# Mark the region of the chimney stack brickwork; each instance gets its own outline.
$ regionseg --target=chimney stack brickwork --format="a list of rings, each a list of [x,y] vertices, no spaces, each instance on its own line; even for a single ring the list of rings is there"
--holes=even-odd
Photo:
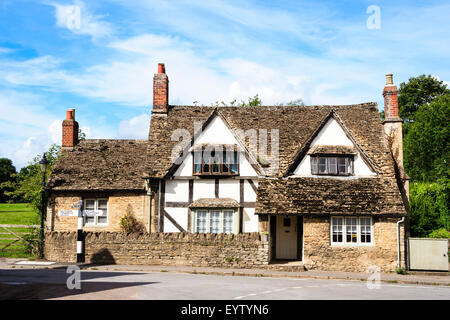
[[[78,129],[79,127],[78,122],[75,121],[75,109],[71,109],[67,111],[66,112],[66,119],[63,121],[62,126],[62,147],[67,149],[68,148],[73,148],[78,142]]]
[[[398,91],[397,86],[393,84],[393,74],[386,74],[386,85],[383,90],[383,94],[385,106],[385,120],[399,120],[398,100]]]
[[[153,108],[152,113],[167,113],[168,109],[168,78],[165,72],[165,65],[161,63],[158,66],[158,73],[155,74],[153,80]]]

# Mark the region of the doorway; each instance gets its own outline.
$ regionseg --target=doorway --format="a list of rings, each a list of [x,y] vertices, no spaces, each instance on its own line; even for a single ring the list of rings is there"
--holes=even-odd
[[[294,215],[281,215],[279,216],[272,216],[270,222],[271,226],[272,248],[272,260],[302,260],[303,222],[303,217]]]

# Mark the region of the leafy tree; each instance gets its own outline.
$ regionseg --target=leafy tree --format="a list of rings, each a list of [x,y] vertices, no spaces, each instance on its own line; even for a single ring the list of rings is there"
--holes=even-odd
[[[5,202],[10,200],[10,196],[9,198],[5,193],[6,192],[11,192],[12,190],[12,184],[14,180],[14,176],[16,173],[16,169],[13,165],[11,160],[6,158],[0,158],[0,202]]]
[[[427,76],[423,75],[410,78],[408,82],[400,84],[398,95],[399,113],[400,117],[406,120],[415,120],[416,118],[415,114],[421,105],[425,104],[429,104],[432,100],[445,94],[450,94],[450,91],[444,83],[435,78],[430,75]]]
[[[409,124],[409,129],[404,139],[404,150],[405,170],[413,181],[435,181],[439,178],[445,177],[450,179],[449,163],[450,161],[450,130],[449,126],[450,112],[450,94],[439,97],[429,103],[421,105],[415,115],[415,121]]]
[[[19,173],[15,175],[16,181],[14,184],[14,191],[5,193],[15,199],[20,199],[31,204],[37,212],[40,212],[42,205],[42,193],[43,189],[42,182],[42,174],[40,170],[39,163],[43,156],[38,155],[31,161],[29,165],[21,169]],[[54,164],[59,155],[60,146],[55,144],[54,143],[46,153],[46,157],[49,163],[46,174],[46,182],[50,175]]]

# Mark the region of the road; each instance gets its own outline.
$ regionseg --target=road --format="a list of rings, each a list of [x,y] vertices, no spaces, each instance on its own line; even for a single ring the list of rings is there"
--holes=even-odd
[[[79,273],[81,280],[80,284],[81,288],[69,290],[66,285],[68,277],[73,276],[69,282],[73,284],[74,274],[68,274],[64,268],[58,269],[28,269],[0,269],[0,299],[90,299],[101,300],[105,299],[182,300],[271,300],[350,299],[367,299],[371,300],[386,299],[415,299],[450,300],[450,286],[423,286],[380,282],[378,289],[369,289],[366,281],[332,280],[289,278],[251,277],[207,275],[164,272],[128,272],[84,270]]]

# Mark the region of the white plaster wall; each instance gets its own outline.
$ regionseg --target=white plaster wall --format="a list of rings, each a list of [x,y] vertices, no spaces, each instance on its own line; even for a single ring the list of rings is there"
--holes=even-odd
[[[243,227],[242,231],[245,232],[258,232],[258,217],[255,213],[255,208],[244,208],[243,213]]]
[[[353,146],[352,142],[346,135],[344,131],[340,126],[335,119],[331,118],[325,125],[311,144],[311,148],[316,145],[329,145],[331,146],[336,145]],[[351,179],[355,177],[370,176],[376,176],[375,172],[371,171],[369,167],[363,161],[360,154],[354,156],[354,176],[346,177],[337,177],[340,179]],[[310,155],[306,155],[294,171],[294,175],[299,176],[311,176]]]
[[[168,202],[187,202],[189,197],[189,181],[187,180],[167,180],[166,182],[166,186],[165,201]]]
[[[166,207],[165,209],[170,216],[182,227],[187,231],[188,223],[188,209],[186,208],[170,208]],[[172,223],[168,218],[164,216],[164,232],[180,232],[180,230],[172,224]]]
[[[200,198],[215,198],[215,179],[203,179],[199,180],[194,180],[193,189],[193,199],[194,201]]]
[[[247,202],[255,202],[256,200],[256,194],[255,192],[248,181],[246,180],[245,179],[244,186],[244,201]],[[258,185],[258,183],[254,181],[255,186],[257,187]]]
[[[240,201],[239,196],[240,198],[240,187],[239,180],[231,179],[219,179],[219,198],[230,198],[235,200],[238,202]]]

